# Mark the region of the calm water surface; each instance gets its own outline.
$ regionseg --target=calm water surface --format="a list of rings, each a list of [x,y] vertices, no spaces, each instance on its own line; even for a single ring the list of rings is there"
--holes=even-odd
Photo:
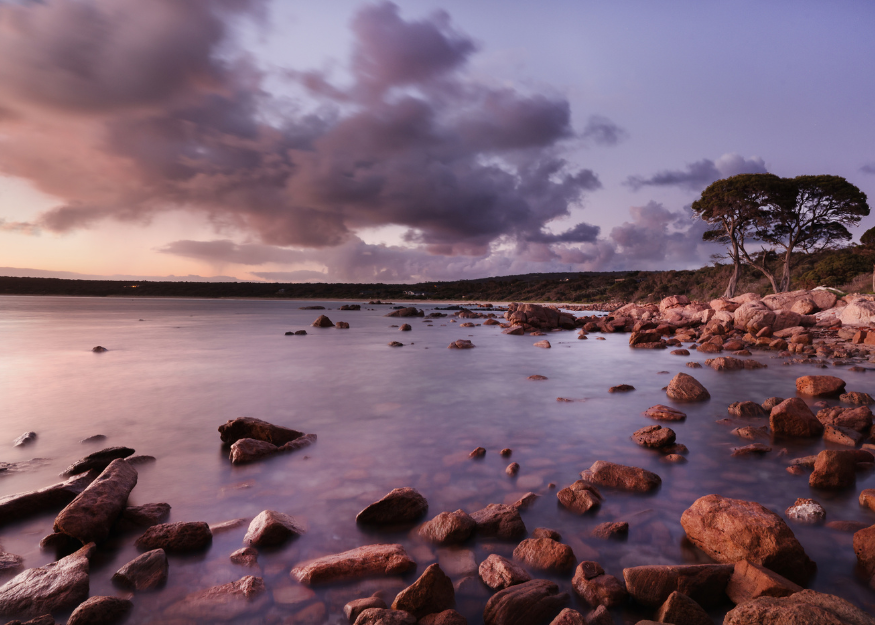
[[[695,351],[688,359],[663,351],[629,350],[625,334],[578,340],[573,332],[550,333],[551,350],[531,346],[539,338],[503,336],[496,326],[461,328],[447,318],[434,320],[384,318],[390,307],[338,312],[340,302],[0,297],[0,460],[12,463],[44,457],[43,465],[0,476],[0,496],[47,486],[72,462],[104,446],[127,445],[158,460],[141,466],[131,505],[163,501],[172,505],[171,521],[220,522],[274,509],[299,517],[309,527],[306,535],[281,549],[260,553],[258,570],[231,565],[227,555],[241,547],[246,526],[216,536],[206,554],[170,557],[169,583],[162,591],[136,594],[130,623],[161,622],[161,610],[190,592],[253,574],[263,576],[272,598],[268,607],[238,623],[291,622],[301,609],[323,601],[329,623],[343,623],[342,606],[348,600],[386,587],[391,597],[435,560],[456,580],[465,574],[467,553],[423,545],[413,531],[373,532],[356,527],[355,514],[396,486],[415,486],[429,501],[429,516],[460,508],[471,512],[491,503],[511,503],[528,490],[544,495],[522,515],[529,530],[544,526],[558,530],[580,560],[598,560],[608,572],[620,577],[625,566],[709,561],[685,541],[679,516],[696,498],[711,493],[757,501],[780,514],[799,497],[812,497],[824,504],[829,518],[875,523],[875,514],[857,505],[859,489],[875,487],[875,475],[859,474],[856,489],[837,494],[811,491],[805,478],[786,473],[788,458],[817,453],[824,442],[780,443],[765,458],[731,459],[729,448],[745,444],[718,421],[734,401],[794,396],[796,376],[826,372],[809,366],[786,367],[768,353],[754,355],[769,369],[726,373],[685,368],[685,361],[706,359]],[[289,606],[290,568],[305,559],[376,542],[402,542],[420,566],[405,579],[321,586],[307,602]],[[687,465],[669,465],[628,439],[635,429],[654,423],[640,413],[656,403],[672,404],[661,390],[677,371],[690,372],[708,388],[713,398],[707,403],[678,406],[688,414],[687,422],[670,424],[689,451]],[[579,517],[559,509],[551,483],[566,487],[597,459],[644,467],[663,477],[663,488],[651,497],[604,491],[605,503],[597,513]],[[791,526],[819,570],[810,587],[840,595],[871,611],[875,594],[856,573],[852,536],[821,527]],[[314,447],[251,465],[232,468],[220,443],[217,426],[238,416],[250,416],[319,435]],[[33,568],[55,559],[37,545],[50,532],[55,513],[0,527],[0,544]],[[118,594],[109,577],[135,556],[134,533],[116,536],[103,545],[91,568],[91,595]],[[588,537],[593,526],[612,519],[630,521],[629,540],[609,543]],[[481,623],[487,592],[457,598],[458,608],[472,624]],[[479,539],[466,546],[478,564],[491,552],[510,555],[514,545]],[[835,370],[852,390],[874,392],[866,374]],[[347,330],[309,328],[320,312],[352,326]],[[25,448],[11,448],[11,440],[28,429],[38,432],[38,442]],[[630,609],[614,612],[615,621],[632,623],[651,614]],[[476,350],[447,350],[447,344],[462,337],[473,340]],[[621,382],[636,386],[634,393],[609,394],[606,389]],[[483,461],[470,461],[467,452],[480,445],[489,450]],[[78,442],[97,433],[108,436],[106,442],[88,445]],[[516,479],[503,473],[510,460],[522,466]],[[297,308],[315,303],[336,310],[306,311]],[[284,336],[284,331],[306,329],[308,336]],[[554,578],[571,593],[570,576]],[[511,460],[498,456],[504,446],[514,449]],[[389,327],[407,321],[412,333]],[[549,377],[544,382],[526,380],[532,373]],[[91,353],[95,344],[109,348],[106,354]],[[406,343],[403,348],[388,348],[392,339]],[[556,402],[557,396],[581,400],[570,403]]]

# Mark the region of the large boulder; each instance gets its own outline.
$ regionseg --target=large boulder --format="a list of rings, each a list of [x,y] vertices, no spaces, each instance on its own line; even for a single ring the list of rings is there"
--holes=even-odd
[[[443,572],[438,564],[431,564],[413,584],[399,593],[392,604],[392,609],[406,611],[419,618],[453,608],[455,604],[455,594],[453,584],[449,577]]]
[[[681,522],[689,540],[717,562],[732,563],[745,559],[768,568],[797,583],[804,584],[814,572],[816,566],[807,555],[792,531],[782,519],[759,503],[727,498],[716,495],[708,495],[698,499],[682,515]]]
[[[670,382],[667,388],[667,393],[668,397],[677,401],[684,401],[695,402],[710,400],[710,395],[703,385],[690,375],[683,373],[678,373]]]
[[[427,540],[439,544],[456,544],[464,542],[472,535],[476,528],[476,523],[470,515],[460,509],[453,512],[443,512],[419,527],[419,535]]]
[[[25,570],[0,587],[0,616],[10,617],[15,616],[30,618],[45,614],[72,609],[87,599],[89,594],[89,560],[96,548],[94,544],[89,544],[69,556],[41,567]]]
[[[628,592],[637,603],[654,608],[663,604],[673,592],[678,591],[690,597],[702,606],[709,608],[723,603],[726,588],[734,568],[731,564],[701,564],[697,565],[651,565],[627,568],[622,571]]]
[[[863,298],[859,298],[851,302],[841,310],[839,317],[843,325],[854,326],[875,324],[875,301]]]
[[[470,515],[477,525],[477,531],[481,536],[508,539],[518,538],[526,534],[526,527],[520,515],[519,509],[515,506],[503,504],[490,504],[485,508],[474,512]]]
[[[788,398],[773,408],[768,419],[774,436],[788,438],[808,438],[822,436],[825,427],[816,417],[804,401],[798,398]]]
[[[176,522],[156,525],[149,528],[135,542],[135,546],[142,551],[163,549],[167,552],[183,552],[198,551],[204,549],[212,543],[212,534],[208,524],[204,522]]]
[[[256,418],[248,417],[243,417],[230,420],[218,428],[222,442],[229,445],[243,438],[249,438],[270,443],[277,446],[281,446],[304,435],[303,433],[289,428],[274,425]]]
[[[360,524],[379,525],[387,525],[407,523],[415,521],[424,515],[428,508],[427,500],[419,492],[412,488],[405,487],[394,489],[380,500],[369,505],[357,515],[356,520]]]
[[[126,507],[128,496],[136,485],[138,476],[137,471],[124,460],[116,459],[79,495],[58,514],[53,527],[55,531],[80,540],[84,544],[91,542],[101,542],[108,537],[112,526]]]
[[[311,325],[312,327],[325,328],[330,327],[334,327],[335,324],[325,315],[320,315]]]
[[[866,406],[862,406],[855,408],[846,408],[835,406],[821,409],[816,415],[817,419],[826,426],[828,425],[850,429],[864,434],[873,425],[873,416],[871,410]]]
[[[510,586],[530,581],[531,577],[526,570],[512,561],[496,554],[490,554],[479,566],[479,576],[485,584],[494,590],[500,590]]]
[[[847,601],[836,596],[808,590],[803,590],[786,597],[762,597],[740,604],[725,615],[724,625],[761,625],[766,623],[780,625],[875,625],[875,619]]]
[[[545,580],[531,580],[502,590],[492,596],[487,603],[483,616],[485,625],[539,625],[548,623],[569,603],[569,596],[565,593],[560,593],[556,583]]]
[[[67,625],[113,625],[122,621],[133,608],[133,603],[129,600],[117,597],[103,596],[94,596],[79,605],[73,612],[67,621]]]
[[[823,450],[817,455],[812,472],[809,479],[809,485],[813,488],[828,490],[840,490],[852,487],[855,483],[857,455],[855,451],[847,450]]]
[[[264,510],[253,519],[244,538],[244,543],[258,547],[270,547],[279,545],[304,533],[303,527],[299,521],[287,514],[271,510]]]
[[[855,532],[853,540],[853,546],[858,562],[862,568],[870,578],[875,577],[875,526],[871,526]]]
[[[232,621],[246,615],[257,613],[270,601],[262,577],[246,576],[240,580],[193,593],[164,610],[164,616],[168,619],[191,619],[201,622]]]
[[[690,304],[690,301],[688,297],[684,295],[676,295],[674,296],[669,296],[661,300],[659,304],[659,312],[664,315],[669,310],[678,307],[684,307]]]
[[[804,376],[796,379],[796,388],[798,393],[803,395],[817,397],[830,397],[837,396],[843,393],[845,389],[845,382],[839,378],[832,376]]]
[[[616,464],[604,461],[596,461],[590,468],[581,472],[581,479],[593,485],[614,488],[621,490],[635,492],[650,492],[659,488],[662,482],[658,475],[644,469]]]
[[[415,568],[416,564],[408,555],[400,544],[378,544],[359,547],[348,551],[319,558],[297,565],[291,571],[291,576],[301,583],[310,584],[355,579],[372,576],[380,576],[404,574]]]
[[[771,327],[775,321],[775,313],[760,301],[750,301],[743,304],[733,312],[733,320],[735,328],[750,331],[754,333],[765,327]]]

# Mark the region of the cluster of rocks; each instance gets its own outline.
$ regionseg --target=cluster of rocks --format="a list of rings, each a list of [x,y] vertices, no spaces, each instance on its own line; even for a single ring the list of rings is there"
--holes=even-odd
[[[227,422],[218,428],[222,442],[230,447],[229,459],[234,464],[243,464],[259,460],[263,458],[281,453],[294,451],[309,446],[317,440],[317,436],[313,434],[307,434],[250,417],[242,417]]]

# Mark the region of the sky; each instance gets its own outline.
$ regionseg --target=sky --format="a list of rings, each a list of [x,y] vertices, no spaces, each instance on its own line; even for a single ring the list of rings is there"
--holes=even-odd
[[[338,282],[418,282],[555,271],[686,269],[706,265],[721,248],[701,242],[706,226],[688,208],[708,184],[726,176],[767,171],[786,177],[808,174],[838,174],[875,197],[875,75],[868,66],[875,53],[875,4],[866,0],[737,2],[547,0],[538,3],[489,0],[400,0],[393,2],[258,0],[0,0],[0,275]],[[852,232],[856,238],[875,223],[872,215]]]

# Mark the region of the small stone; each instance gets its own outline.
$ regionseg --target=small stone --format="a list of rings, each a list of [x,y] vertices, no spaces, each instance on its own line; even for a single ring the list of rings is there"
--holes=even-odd
[[[484,457],[486,453],[486,449],[482,447],[476,447],[469,455],[470,458],[480,458]]]
[[[368,506],[357,515],[356,519],[357,523],[376,525],[385,525],[407,523],[415,521],[424,515],[429,507],[427,501],[417,490],[407,487],[394,489],[380,500]]]
[[[589,533],[593,537],[603,539],[619,539],[624,538],[628,535],[629,527],[628,522],[621,521],[619,522],[606,522],[598,525]]]
[[[452,580],[443,572],[438,564],[431,564],[413,584],[397,595],[392,605],[392,609],[406,611],[419,618],[429,614],[443,611],[452,608],[455,604],[455,595]]]
[[[280,545],[291,539],[303,534],[304,530],[299,521],[287,514],[271,510],[264,510],[253,519],[244,538],[244,543],[258,547],[272,547]]]
[[[698,402],[710,399],[710,395],[706,389],[693,377],[683,373],[678,373],[671,381],[668,386],[667,393],[668,397],[677,401],[683,401]]]
[[[684,413],[675,409],[662,405],[656,405],[647,409],[644,413],[644,415],[655,420],[668,421],[681,421],[685,420],[687,415]]]
[[[112,581],[126,588],[132,588],[139,591],[150,590],[163,586],[166,581],[168,572],[168,563],[166,555],[163,549],[157,549],[147,552],[127,563],[112,576]]]
[[[512,452],[512,450],[508,448],[505,448],[500,451],[500,455],[503,457],[507,457],[511,456]]]
[[[600,506],[603,500],[601,495],[597,488],[588,482],[582,480],[578,480],[571,485],[558,491],[557,497],[562,506],[574,513],[581,515]]]
[[[494,590],[499,590],[531,580],[530,576],[522,567],[510,560],[496,554],[491,554],[479,565],[479,575],[485,584]]]
[[[230,560],[234,563],[242,566],[253,567],[257,565],[258,551],[252,547],[244,547],[233,552],[230,556]]]
[[[822,523],[825,519],[826,515],[826,511],[819,503],[812,499],[804,498],[798,498],[785,512],[788,518],[800,523],[813,524]]]
[[[207,523],[201,522],[178,522],[156,525],[151,527],[135,541],[135,546],[142,551],[153,550],[161,548],[168,552],[178,552],[199,551],[209,546],[212,541],[212,534]]]
[[[674,431],[669,428],[664,428],[659,425],[651,425],[640,429],[633,433],[631,438],[637,444],[641,446],[659,449],[667,447],[675,443],[676,436]]]
[[[547,349],[551,348],[551,344],[547,340],[543,340],[537,342],[533,344],[533,346]]]

